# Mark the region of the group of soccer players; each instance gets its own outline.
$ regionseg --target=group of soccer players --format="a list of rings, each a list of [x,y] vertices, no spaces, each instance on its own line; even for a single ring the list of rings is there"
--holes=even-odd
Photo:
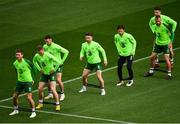
[[[23,57],[23,51],[20,49],[16,50],[15,54],[16,58],[15,62],[13,64],[16,70],[17,74],[17,81],[15,90],[13,95],[13,99],[14,111],[8,115],[15,115],[19,113],[18,106],[18,96],[23,92],[27,93],[27,99],[30,104],[32,111],[30,118],[36,117],[35,109],[35,105],[34,101],[32,97],[32,86],[34,82],[33,77],[38,70],[42,74],[39,81],[38,92],[39,102],[36,109],[41,109],[43,106],[43,99],[47,99],[54,98],[56,106],[55,109],[56,111],[60,111],[60,101],[63,101],[65,99],[64,86],[62,80],[62,75],[63,67],[64,63],[68,56],[69,52],[68,50],[53,42],[52,36],[47,35],[44,39],[45,43],[46,42],[44,46],[38,45],[37,48],[37,52],[33,59],[33,63]],[[152,31],[156,35],[153,51],[150,57],[151,64],[149,72],[143,76],[147,77],[152,76],[154,72],[155,65],[158,59],[158,54],[163,52],[165,60],[167,64],[167,69],[168,74],[167,79],[172,79],[171,71],[173,62],[174,53],[173,52],[172,43],[174,39],[174,34],[177,24],[174,20],[164,15],[161,15],[161,10],[158,6],[154,10],[154,17],[152,17],[149,24]],[[136,49],[136,41],[134,37],[129,33],[125,32],[125,28],[122,24],[117,27],[117,34],[114,35],[114,42],[119,56],[117,73],[118,73],[119,80],[117,83],[117,87],[125,84],[124,80],[128,80],[125,86],[130,86],[134,83],[133,78],[134,78],[132,66],[135,53]],[[103,97],[106,93],[104,86],[104,81],[102,75],[102,67],[100,55],[101,54],[103,58],[103,63],[106,67],[108,63],[105,51],[101,45],[93,40],[93,35],[90,33],[85,33],[85,42],[81,45],[80,58],[81,62],[85,58],[87,59],[87,63],[83,71],[82,75],[82,79],[83,85],[79,92],[80,93],[87,91],[88,79],[88,75],[94,70],[96,70],[96,74],[99,81],[100,87],[100,93]],[[129,79],[124,79],[122,70],[123,66],[127,60],[127,68],[129,76]],[[49,93],[47,97],[44,97],[43,90],[46,85],[48,87]],[[56,88],[56,84],[58,84],[61,90],[61,95],[58,94]],[[171,57],[169,57],[169,50],[171,54]]]
[[[153,75],[154,73],[154,69],[156,66],[157,64],[159,67],[158,59],[158,55],[159,53],[163,53],[167,66],[167,70],[168,74],[165,78],[169,80],[173,78],[172,77],[171,71],[173,67],[174,54],[173,49],[173,43],[175,35],[175,31],[177,26],[177,22],[172,19],[169,17],[161,14],[161,8],[159,7],[155,7],[154,11],[154,15],[156,15],[150,19],[149,25],[152,31],[155,35],[156,37],[152,53],[150,57],[150,68],[148,72],[148,73],[145,74],[144,77],[148,77]]]

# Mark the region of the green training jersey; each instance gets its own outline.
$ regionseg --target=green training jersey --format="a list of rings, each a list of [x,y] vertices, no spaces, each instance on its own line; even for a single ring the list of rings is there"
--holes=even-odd
[[[25,59],[21,59],[23,60],[21,61],[16,60],[13,64],[17,73],[17,81],[20,82],[32,82],[33,80],[32,76],[33,66],[32,68],[33,64],[31,62]]]
[[[177,26],[177,22],[172,19],[169,17],[165,15],[161,15],[162,24],[163,24],[168,27],[169,27],[170,31],[171,32],[175,32]],[[150,26],[152,32],[154,33],[153,30],[154,32],[153,25],[156,25],[155,16],[151,18],[149,22],[149,26]]]
[[[66,59],[69,53],[70,52],[66,49],[55,43],[53,43],[50,45],[45,44],[43,47],[46,52],[48,52],[58,59],[60,61],[60,65],[62,65]],[[62,56],[63,53],[63,58]]]
[[[136,41],[132,35],[128,33],[124,32],[125,33],[121,36],[120,34],[115,34],[114,38],[114,42],[117,49],[119,55],[122,56],[126,56],[135,55],[136,45]]]
[[[33,62],[36,67],[40,72],[41,70],[44,71],[44,74],[49,75],[51,71],[52,70],[56,71],[58,69],[60,62],[58,59],[49,53],[47,52],[43,52],[45,53],[41,56],[40,54],[37,53],[37,55],[36,53],[33,59]]]
[[[171,41],[170,36],[170,32],[167,27],[162,24],[161,25],[157,26],[159,25],[154,25],[153,27],[153,31],[156,35],[156,42],[154,42],[158,45],[169,45],[169,44]]]
[[[105,51],[100,44],[94,41],[89,42],[91,43],[84,42],[81,47],[80,56],[80,57],[84,57],[84,55],[87,59],[87,61],[89,64],[93,64],[100,63],[101,61],[101,59],[99,53],[101,53],[104,60],[105,61],[107,61],[107,59]]]

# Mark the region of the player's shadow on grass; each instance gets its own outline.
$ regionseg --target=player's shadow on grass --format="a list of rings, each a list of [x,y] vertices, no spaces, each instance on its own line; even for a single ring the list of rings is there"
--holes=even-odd
[[[93,88],[98,88],[99,90],[100,86],[95,84],[90,83],[89,82],[87,86]]]
[[[160,68],[156,68],[153,70],[165,73],[167,73],[167,70],[165,70]]]
[[[22,107],[18,107],[18,110],[21,111],[27,112],[31,112],[33,111],[29,108]]]

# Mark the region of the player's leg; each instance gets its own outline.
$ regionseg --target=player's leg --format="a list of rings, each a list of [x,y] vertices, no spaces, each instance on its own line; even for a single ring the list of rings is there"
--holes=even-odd
[[[157,68],[160,67],[159,60],[159,55],[157,53],[157,56],[155,58],[155,66],[153,67]]]
[[[30,116],[30,118],[32,118],[36,117],[35,108],[35,103],[32,97],[32,93],[27,93],[27,99],[31,107],[32,112]]]
[[[157,53],[156,52],[152,52],[151,56],[150,57],[150,68],[148,72],[144,75],[144,77],[148,77],[153,75],[154,73],[155,59],[157,55]]]
[[[164,54],[164,57],[166,62],[168,75],[166,79],[170,80],[172,78],[171,71],[171,63],[169,58],[169,54]]]
[[[12,112],[8,115],[12,115],[19,114],[18,105],[18,99],[19,93],[15,91],[13,95],[13,108],[14,108],[13,112]]]
[[[157,53],[157,56],[155,58],[155,63],[154,68],[156,68],[160,67],[159,60],[159,55]],[[154,44],[153,47],[153,52],[156,46],[156,44]]]
[[[47,86],[48,88],[48,96],[47,96],[43,99],[53,99],[53,95],[51,90],[50,89],[49,82]]]
[[[173,43],[175,38],[175,34],[173,33],[171,33],[170,39],[171,37],[171,42],[169,46],[170,50],[170,54],[171,64],[171,68],[173,68],[174,56]]]
[[[150,71],[151,69],[150,73],[153,73],[154,71],[155,61],[155,57],[156,59],[157,53],[156,52],[152,52],[152,53],[150,57]]]
[[[129,81],[126,85],[126,86],[130,86],[134,83],[133,78],[134,77],[133,74],[132,63],[133,65],[133,56],[128,56],[127,59],[127,68],[129,76]]]
[[[56,82],[54,81],[50,81],[50,86],[51,90],[53,93],[56,104],[56,111],[60,111],[60,107],[59,96],[56,90]]]
[[[62,81],[62,73],[57,73],[57,83],[58,83],[61,90],[60,101],[63,101],[65,99],[64,86],[63,82]]]
[[[166,79],[170,80],[171,78],[172,80],[171,69],[171,64],[169,54],[170,50],[169,52],[169,47],[168,46],[164,46],[163,48],[163,52],[164,56],[166,62],[168,75],[167,75]]]
[[[27,99],[30,105],[32,113],[31,112],[30,118],[32,118],[36,117],[35,109],[35,105],[34,101],[32,97],[32,83],[26,82],[24,84],[24,90],[26,94],[27,92]]]
[[[65,99],[64,86],[63,82],[62,81],[62,76],[63,66],[60,66],[57,71],[57,76],[56,74],[57,78],[56,76],[57,80],[57,84],[58,83],[61,90],[60,101],[63,101]]]
[[[23,92],[24,88],[23,86],[23,82],[16,82],[16,85],[15,90],[13,96],[13,103],[14,111],[8,115],[14,115],[19,113],[18,108],[18,97],[21,92]]]
[[[155,61],[157,54],[162,52],[162,47],[156,44],[155,44],[152,52],[150,58],[150,68],[148,72],[144,75],[144,77],[148,77],[153,75],[154,73]]]
[[[122,71],[124,63],[125,63],[126,57],[120,56],[118,60],[118,66],[117,71],[119,79],[119,83],[118,81],[117,86],[120,86],[124,84]]]
[[[102,96],[106,94],[104,86],[104,80],[102,76],[102,71],[103,70],[99,69],[96,71],[96,75],[98,79],[100,84],[101,94]]]
[[[78,92],[81,93],[87,91],[87,86],[88,82],[87,78],[88,80],[88,75],[90,74],[91,70],[87,68],[86,67],[83,71],[82,78],[83,85],[80,91]]]
[[[172,69],[173,68],[174,58],[174,53],[172,41],[169,45],[170,55],[170,60]]]
[[[37,107],[35,108],[37,109],[41,109],[43,106],[43,89],[45,85],[45,82],[40,81],[39,83],[38,90],[39,103]]]

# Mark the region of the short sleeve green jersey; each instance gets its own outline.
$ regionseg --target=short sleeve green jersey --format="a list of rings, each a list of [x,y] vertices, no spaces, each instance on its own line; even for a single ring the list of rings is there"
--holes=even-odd
[[[20,61],[16,60],[13,64],[16,70],[17,74],[17,80],[20,82],[32,82],[33,80],[31,72],[32,69],[29,63],[24,59],[21,60],[23,61]]]
[[[101,61],[101,59],[99,53],[101,53],[104,61],[107,61],[107,59],[105,51],[100,44],[94,41],[92,41],[89,43],[86,42],[82,44],[80,53],[80,57],[84,57],[84,55],[87,59],[87,62],[91,64],[100,63]]]
[[[33,62],[36,67],[39,71],[43,70],[44,72],[44,74],[49,75],[51,70],[57,71],[56,70],[58,69],[60,62],[58,59],[49,53],[48,52],[44,52],[44,54],[42,56],[37,53],[37,55],[36,53],[33,59]]]
[[[58,59],[60,62],[60,64],[63,64],[67,57],[69,53],[70,52],[66,49],[55,43],[53,43],[50,45],[45,44],[43,47],[46,52],[48,52]],[[63,58],[62,56],[63,53]]]
[[[126,56],[135,55],[136,45],[136,41],[132,35],[128,33],[125,32],[122,36],[119,34],[115,34],[114,38],[114,42],[116,46],[118,53],[120,56]]]

